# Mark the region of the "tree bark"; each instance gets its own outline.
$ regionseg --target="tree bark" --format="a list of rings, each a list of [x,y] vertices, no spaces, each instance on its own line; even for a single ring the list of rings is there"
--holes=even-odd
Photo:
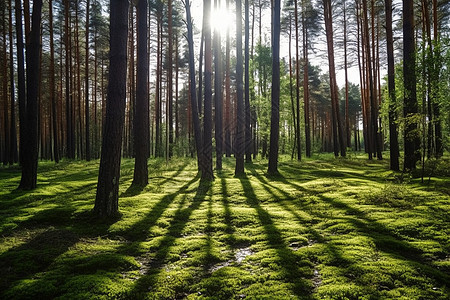
[[[388,81],[389,103],[389,118],[390,150],[390,169],[397,171],[399,170],[399,146],[398,142],[397,121],[397,115],[395,109],[396,104],[395,81],[395,71],[394,52],[393,43],[392,20],[392,0],[385,0],[386,26],[386,39],[387,45],[388,67]]]
[[[120,172],[121,153],[125,111],[126,86],[127,64],[127,46],[128,16],[129,2],[125,0],[111,0],[110,11],[110,50],[109,79],[106,109],[106,115],[104,133],[102,139],[102,146],[100,166],[94,212],[100,217],[108,217],[117,214],[118,210],[118,195]]]
[[[244,175],[244,163],[245,141],[245,137],[244,128],[245,124],[244,105],[244,97],[243,74],[242,44],[242,4],[241,0],[237,0],[236,3],[236,89],[237,93],[236,106],[236,115],[237,119],[236,128],[236,147],[235,145],[236,153],[235,152],[236,158],[235,175],[240,176]]]
[[[187,37],[189,56],[189,75],[190,89],[189,87],[191,104],[190,106],[192,113],[192,119],[194,127],[194,137],[196,146],[197,154],[197,159],[199,171],[201,171],[202,156],[203,152],[200,122],[198,112],[197,94],[196,87],[196,80],[194,55],[192,22],[190,9],[190,5],[189,0],[185,1],[187,31],[188,31]]]
[[[215,132],[216,154],[216,170],[222,170],[223,141],[223,126],[222,115],[223,117],[222,108],[223,97],[222,88],[222,59],[220,41],[221,43],[221,36],[219,31],[215,27],[214,38],[214,62],[215,68],[214,91],[215,113]],[[215,0],[215,7],[217,10],[220,4],[219,1]]]
[[[147,33],[147,1],[143,0],[140,0],[137,5],[137,75],[136,96],[135,105],[136,105],[134,121],[134,137],[135,160],[133,184],[139,186],[146,186],[148,183],[148,167],[147,163],[149,143],[148,137],[149,123],[147,116],[149,100],[148,86],[147,82],[148,72]]]
[[[22,166],[22,175],[19,187],[19,189],[26,190],[30,190],[36,188],[37,180],[38,154],[38,101],[40,82],[39,78],[40,70],[40,53],[41,45],[40,41],[41,25],[42,0],[35,0],[33,3],[32,22],[30,34],[30,41],[27,58],[29,58],[27,68],[27,94],[26,117],[26,132],[25,147],[26,151],[23,155]]]
[[[273,12],[272,35],[272,80],[271,103],[271,116],[270,139],[269,159],[268,168],[268,174],[273,175],[278,174],[278,160],[279,138],[279,108],[280,98],[279,100],[280,92],[280,56],[279,58],[280,50],[280,0],[274,0]]]
[[[413,0],[403,0],[403,38],[404,42],[403,53],[404,60],[403,63],[403,78],[405,91],[404,96],[404,117],[406,121],[404,135],[404,169],[409,170],[416,168],[416,162],[420,160],[420,138],[417,131],[418,125],[416,120],[416,115],[418,111],[416,84],[415,61],[414,21],[414,5]]]
[[[249,24],[250,20],[249,13],[249,0],[244,0],[245,16],[245,76],[245,96],[244,100],[245,106],[245,158],[246,162],[252,162],[252,139],[251,118],[250,95],[250,81],[249,58],[249,37],[250,39]]]
[[[90,0],[86,0],[86,31],[85,36],[86,34],[85,49],[85,106],[85,153],[86,161],[90,161],[91,157],[90,134],[90,115],[89,92],[89,28]]]
[[[211,35],[211,27],[207,25],[204,32],[205,44],[204,62],[205,64],[204,81],[205,85],[204,90],[204,121],[203,136],[204,134],[203,143],[203,162],[204,166],[202,172],[202,180],[213,180],[212,153],[212,58]],[[204,11],[209,15],[211,11],[211,0],[204,0]]]
[[[55,162],[58,163],[59,161],[59,149],[58,136],[57,115],[55,83],[55,75],[54,58],[53,23],[53,1],[49,0],[49,19],[50,41],[50,71],[49,69],[50,75],[50,93],[52,114],[53,134],[53,154]]]

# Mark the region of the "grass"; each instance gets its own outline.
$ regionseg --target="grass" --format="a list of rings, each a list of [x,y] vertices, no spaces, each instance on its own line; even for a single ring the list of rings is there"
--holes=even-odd
[[[13,299],[260,299],[448,299],[450,276],[449,210],[450,176],[430,177],[422,185],[419,178],[406,177],[388,170],[387,161],[369,161],[361,157],[338,159],[323,156],[300,162],[281,160],[280,176],[267,177],[265,160],[246,165],[246,177],[234,178],[234,159],[224,159],[224,170],[218,173],[213,183],[201,182],[196,173],[195,161],[188,159],[175,159],[169,163],[153,159],[149,161],[150,184],[143,189],[131,187],[134,161],[125,159],[122,166],[120,192],[120,217],[113,220],[98,220],[91,213],[94,202],[99,162],[64,161],[56,165],[50,162],[40,162],[37,190],[27,193],[15,190],[20,180],[20,169],[14,168],[0,168],[0,299]]]

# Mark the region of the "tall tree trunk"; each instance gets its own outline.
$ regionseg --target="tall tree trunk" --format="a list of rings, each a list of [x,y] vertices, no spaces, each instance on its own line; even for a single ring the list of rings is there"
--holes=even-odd
[[[330,87],[331,93],[332,110],[333,130],[333,136],[334,152],[336,157],[338,154],[338,149],[337,145],[339,145],[341,157],[345,157],[346,153],[345,139],[343,137],[343,132],[341,124],[340,117],[338,97],[338,93],[336,80],[334,52],[333,39],[332,16],[332,11],[331,0],[324,0],[324,14],[327,39],[328,58],[329,64]]]
[[[3,45],[2,54],[2,59],[3,63],[2,68],[5,71],[2,75],[3,95],[2,99],[4,103],[3,108],[3,123],[4,145],[4,153],[0,157],[3,162],[3,165],[7,165],[9,160],[10,137],[9,124],[8,93],[8,78],[7,74],[8,68],[7,42],[7,24],[6,11],[4,7],[2,7],[2,13],[1,11],[2,21],[2,41]]]
[[[167,155],[169,158],[173,156],[173,137],[174,133],[173,126],[173,39],[172,4],[172,0],[168,0],[168,74],[167,72],[168,80],[168,95],[167,102],[168,100],[167,108],[168,142],[168,151]]]
[[[343,20],[344,24],[343,31],[344,38],[343,42],[344,50],[344,61],[345,83],[345,119],[346,141],[346,145],[347,147],[351,147],[351,130],[350,126],[349,105],[349,93],[348,74],[348,70],[347,47],[347,18],[346,5],[346,1],[344,0],[343,3]]]
[[[302,11],[302,18],[303,40],[303,81],[304,103],[305,130],[305,139],[306,157],[311,157],[311,136],[310,113],[310,103],[309,94],[310,96],[309,87],[309,64],[308,51],[309,47],[308,40],[309,40],[308,33],[308,28],[306,18],[305,6]]]
[[[22,20],[22,9],[21,0],[15,0],[15,9],[16,31],[17,52],[18,78],[18,91],[19,113],[19,160],[22,165],[22,158],[26,148],[25,149],[26,136],[25,138],[26,118],[26,90],[25,71],[24,64],[25,66],[24,51],[24,42]]]
[[[231,111],[231,96],[230,63],[230,28],[227,28],[226,38],[225,63],[225,69],[226,67],[225,74],[225,111],[225,148],[226,156],[230,158],[232,150],[231,133],[231,119],[230,115]],[[226,5],[228,11],[229,9],[229,0],[227,0]]]
[[[245,16],[245,94],[245,154],[245,158],[246,162],[252,162],[252,139],[251,118],[250,95],[250,84],[249,55],[249,40],[250,36],[249,27],[250,18],[249,13],[249,0],[244,0]]]
[[[25,147],[26,151],[23,155],[22,166],[22,175],[19,187],[19,189],[26,190],[30,190],[36,188],[37,180],[38,154],[38,101],[40,81],[39,82],[40,66],[40,53],[41,45],[40,41],[41,25],[42,0],[36,0],[33,2],[32,25],[30,35],[30,42],[29,47],[27,50],[27,56],[29,59],[27,63],[27,94],[26,117],[26,134]]]
[[[160,137],[161,133],[160,126],[161,115],[160,106],[161,99],[160,95],[161,93],[160,89],[161,75],[161,53],[160,49],[162,48],[161,41],[162,31],[161,33],[162,12],[157,12],[157,45],[156,49],[157,53],[156,78],[155,91],[155,157],[161,156],[161,148]]]
[[[435,46],[434,47],[434,56],[435,64],[433,69],[432,92],[432,107],[434,118],[435,143],[436,151],[436,157],[440,157],[443,155],[444,149],[443,145],[442,128],[440,117],[440,111],[439,102],[435,100],[437,99],[440,92],[439,89],[439,84],[440,72],[442,68],[441,63],[441,58],[439,42],[438,19],[438,0],[433,0],[433,38]]]
[[[300,121],[300,67],[299,44],[299,33],[298,10],[298,6],[297,1],[293,1],[295,2],[294,8],[295,12],[295,33],[296,39],[295,37],[296,51],[296,114],[297,118],[296,127],[295,132],[296,130],[297,153],[297,158],[300,162],[301,158],[301,144]]]
[[[147,116],[149,99],[148,98],[148,83],[147,85],[148,71],[147,36],[147,1],[140,0],[137,5],[137,80],[135,105],[136,105],[134,121],[134,136],[135,161],[133,185],[144,186],[148,184],[148,168],[147,161],[148,155],[149,141],[146,137],[148,136],[149,125]]]
[[[395,110],[396,104],[395,81],[395,72],[394,53],[393,42],[392,19],[392,0],[385,0],[386,26],[386,39],[387,45],[388,67],[388,79],[389,101],[389,129],[390,141],[390,169],[397,171],[399,170],[399,146],[398,142],[397,121],[397,114]]]
[[[294,157],[296,146],[297,135],[296,128],[296,121],[297,123],[296,117],[296,113],[294,101],[293,81],[292,60],[291,48],[292,42],[292,17],[290,13],[289,18],[289,38],[288,42],[289,56],[289,78],[290,96],[292,115],[293,124],[294,128],[294,143],[292,148],[291,159],[295,158]]]
[[[99,217],[107,217],[115,215],[118,211],[118,197],[122,140],[125,112],[127,62],[127,44],[128,22],[128,14],[129,2],[124,0],[111,0],[110,9],[110,53],[109,76],[108,93],[107,97],[105,127],[103,132],[101,157],[97,189],[94,211]]]
[[[404,59],[403,64],[403,78],[405,91],[404,96],[404,117],[406,121],[404,136],[404,169],[410,170],[416,168],[416,162],[420,160],[420,138],[417,132],[418,125],[415,116],[418,111],[417,103],[416,86],[415,59],[414,25],[414,5],[413,0],[403,0],[403,41],[404,39],[403,55]]]
[[[91,157],[90,134],[90,115],[89,92],[89,26],[90,0],[86,0],[86,31],[85,36],[86,34],[85,49],[85,92],[84,90],[85,96],[85,153],[86,161],[90,161]]]
[[[279,58],[280,50],[280,0],[274,0],[272,26],[272,81],[271,104],[271,116],[270,139],[269,159],[268,168],[268,173],[272,175],[278,174],[278,160],[279,138],[279,108],[280,98],[279,100],[280,92],[280,56]]]
[[[196,87],[196,80],[194,54],[192,21],[190,9],[190,5],[189,0],[185,1],[187,31],[188,31],[187,37],[189,56],[189,75],[190,89],[189,87],[190,94],[192,117],[194,128],[194,137],[196,146],[197,154],[197,158],[199,171],[202,171],[202,158],[203,150],[202,143],[200,122],[198,112],[197,94]]]
[[[213,180],[212,153],[212,58],[211,35],[211,28],[208,24],[205,28],[204,36],[205,40],[205,53],[204,58],[205,68],[204,79],[205,83],[204,92],[204,123],[203,136],[204,134],[203,143],[203,161],[204,165],[202,173],[202,180]],[[211,0],[203,0],[204,10],[209,17],[211,10]]]
[[[13,39],[12,6],[12,0],[9,0],[9,30],[10,52],[10,88],[11,108],[10,113],[11,117],[10,120],[10,131],[9,162],[10,165],[17,162],[18,160],[17,142],[16,125],[15,100],[15,82],[14,78],[15,74],[14,69],[14,60]]]
[[[75,158],[74,139],[74,132],[72,119],[73,113],[72,115],[73,108],[71,87],[71,54],[70,13],[70,4],[69,0],[64,0],[65,30],[65,87],[66,109],[66,154],[68,158],[73,159]]]
[[[245,124],[244,105],[244,100],[243,71],[242,46],[242,4],[241,0],[237,0],[236,3],[236,89],[237,93],[236,106],[236,115],[237,119],[236,128],[236,147],[235,145],[236,153],[235,151],[236,158],[235,175],[240,176],[244,175],[244,159],[245,143],[244,128]]]
[[[215,113],[215,131],[216,153],[216,170],[222,170],[223,141],[223,123],[222,118],[223,114],[222,109],[223,96],[222,89],[222,64],[221,45],[220,47],[221,40],[221,36],[219,30],[215,27],[214,34],[214,62],[215,68],[214,91]],[[215,0],[215,10],[219,9],[220,5],[219,1]]]
[[[54,58],[53,23],[53,1],[49,0],[49,20],[50,42],[50,71],[49,69],[50,75],[50,93],[52,114],[53,134],[53,154],[55,162],[58,163],[59,161],[59,148],[58,137],[57,114],[57,110],[55,84],[55,75]]]

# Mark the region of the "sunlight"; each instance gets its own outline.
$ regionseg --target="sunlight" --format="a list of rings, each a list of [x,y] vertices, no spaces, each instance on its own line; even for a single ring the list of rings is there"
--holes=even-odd
[[[211,26],[213,33],[216,28],[218,30],[222,37],[226,37],[227,30],[233,30],[233,26],[235,21],[235,16],[231,11],[227,10],[226,6],[225,5],[223,1],[221,5],[218,9],[212,9],[211,18]]]

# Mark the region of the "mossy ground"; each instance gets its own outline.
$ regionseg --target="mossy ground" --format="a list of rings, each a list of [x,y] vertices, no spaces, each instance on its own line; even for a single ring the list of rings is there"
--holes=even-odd
[[[175,159],[168,163],[153,159],[149,161],[150,183],[143,189],[131,187],[133,160],[123,160],[119,203],[121,216],[113,220],[97,220],[92,214],[98,171],[98,162],[40,162],[37,189],[32,192],[15,191],[20,179],[20,170],[16,168],[0,168],[0,299],[112,299],[116,298],[135,299],[291,299],[449,299],[450,265],[449,223],[450,219],[450,177],[430,178],[423,185],[419,179],[404,178],[403,183],[399,183],[400,174],[388,171],[387,161],[369,161],[361,157],[338,159],[323,156],[300,162],[286,160],[280,163],[280,177],[267,177],[265,160],[246,165],[246,177],[234,178],[234,159],[224,159],[224,170],[218,173],[212,183],[199,182],[194,159]]]

